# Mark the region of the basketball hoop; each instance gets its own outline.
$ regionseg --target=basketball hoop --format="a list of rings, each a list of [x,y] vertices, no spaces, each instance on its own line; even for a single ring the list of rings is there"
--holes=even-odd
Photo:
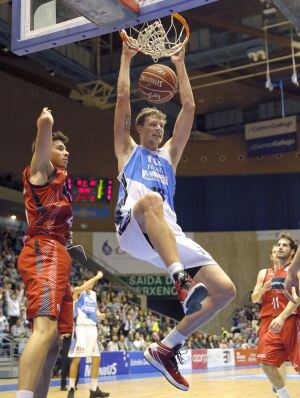
[[[163,57],[169,57],[179,52],[187,43],[189,39],[190,33],[189,27],[185,19],[179,13],[175,13],[170,16],[171,20],[168,28],[164,27],[161,20],[159,19],[151,23],[147,22],[137,27],[131,27],[126,30],[124,29],[120,31],[120,35],[123,41],[124,41],[132,48],[152,57],[153,61],[156,62]]]

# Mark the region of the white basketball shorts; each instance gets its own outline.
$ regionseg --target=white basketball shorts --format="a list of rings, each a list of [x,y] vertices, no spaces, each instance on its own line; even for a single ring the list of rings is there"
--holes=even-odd
[[[85,357],[100,356],[100,352],[98,342],[98,331],[96,325],[79,325],[81,326],[76,326],[73,332],[72,339],[68,355],[70,357]]]
[[[167,268],[161,258],[151,245],[137,223],[132,210],[129,210],[128,214],[124,215],[125,223],[122,224],[122,232],[121,236],[117,231],[117,237],[120,248],[134,257],[151,263],[160,268]],[[185,269],[204,266],[207,265],[217,264],[210,254],[204,250],[201,246],[188,237],[180,230],[175,232],[174,233],[181,263],[184,265]]]

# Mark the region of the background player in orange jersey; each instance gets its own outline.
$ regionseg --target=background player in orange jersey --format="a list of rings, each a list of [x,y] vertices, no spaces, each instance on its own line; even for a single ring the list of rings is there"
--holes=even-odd
[[[272,251],[270,257],[271,263],[269,268],[260,270],[257,277],[257,281],[251,297],[253,303],[256,303],[260,305],[260,312],[259,317],[260,321],[259,326],[258,340],[257,355],[261,355],[264,344],[264,338],[269,329],[269,327],[273,319],[273,308],[271,286],[271,279],[279,265],[279,262],[277,256],[277,246],[273,244]],[[286,373],[286,367],[284,362],[279,369],[281,375],[284,381],[286,381],[287,374]],[[273,391],[276,392],[274,385],[273,387]]]
[[[278,266],[275,270],[270,281],[271,289],[272,314],[273,320],[272,320],[268,331],[263,338],[264,342],[261,352],[258,357],[258,361],[262,364],[262,369],[275,387],[280,398],[289,398],[290,396],[286,388],[285,383],[278,369],[281,364],[289,358],[296,371],[300,374],[299,334],[300,332],[300,310],[299,308],[300,300],[295,304],[287,300],[284,293],[284,282],[288,272],[288,268],[297,249],[297,243],[289,236],[283,233],[277,243],[277,252]]]
[[[295,299],[294,299],[292,294],[292,290],[293,286],[295,288],[295,292],[298,297],[300,297],[300,250],[299,247],[288,270],[288,274],[284,284],[285,293],[287,298],[291,301],[295,303]]]
[[[27,318],[33,322],[33,332],[21,356],[19,368],[19,383],[17,398],[46,398],[53,367],[59,351],[59,333],[71,333],[73,324],[72,313],[72,296],[69,280],[71,265],[71,258],[66,249],[66,245],[70,237],[70,230],[72,223],[72,211],[70,203],[70,196],[67,191],[65,182],[67,175],[66,171],[69,153],[66,148],[68,138],[61,132],[51,132],[54,122],[51,112],[48,108],[44,108],[37,121],[37,135],[33,147],[33,154],[31,165],[24,170],[23,177],[25,204],[26,214],[29,225],[24,240],[24,247],[18,259],[18,269],[26,288],[26,296],[28,301]]]

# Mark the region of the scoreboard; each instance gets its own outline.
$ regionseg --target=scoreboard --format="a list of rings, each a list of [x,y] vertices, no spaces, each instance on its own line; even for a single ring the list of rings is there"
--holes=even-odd
[[[109,178],[89,177],[68,177],[67,182],[67,188],[71,194],[73,203],[110,203],[112,196],[112,190],[113,180]]]

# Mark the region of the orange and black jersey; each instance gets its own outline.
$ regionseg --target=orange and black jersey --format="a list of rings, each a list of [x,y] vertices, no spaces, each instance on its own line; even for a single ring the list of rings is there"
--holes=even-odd
[[[272,310],[272,314],[273,318],[277,317],[285,308],[289,302],[285,296],[284,291],[284,283],[287,276],[288,269],[290,265],[290,262],[283,267],[276,269],[271,279],[271,295],[273,307]],[[298,307],[294,313],[300,315],[300,307]]]
[[[56,240],[65,245],[68,239],[73,218],[71,204],[71,196],[67,189],[66,183],[67,173],[64,169],[55,168],[53,174],[47,184],[40,186],[31,184],[29,180],[30,172],[30,166],[23,171],[23,179],[26,217],[29,225],[24,240],[24,244],[33,237],[38,236],[46,236]]]

